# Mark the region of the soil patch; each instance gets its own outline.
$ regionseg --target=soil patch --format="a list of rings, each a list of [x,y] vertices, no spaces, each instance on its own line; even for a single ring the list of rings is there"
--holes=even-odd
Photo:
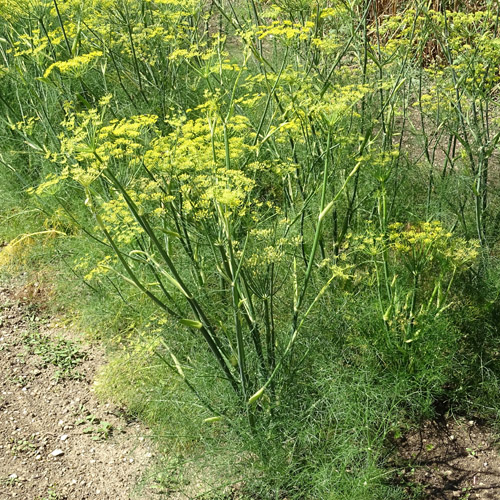
[[[425,500],[450,500],[454,499],[467,500],[471,499],[492,500],[500,500],[500,460],[498,448],[498,438],[476,421],[463,419],[455,420],[450,419],[437,422],[427,422],[419,430],[407,435],[400,445],[400,456],[407,465],[401,477],[412,492],[419,491]]]
[[[62,500],[151,498],[154,493],[144,490],[138,491],[135,486],[143,471],[154,459],[145,437],[147,430],[137,422],[130,420],[119,407],[98,401],[91,390],[96,370],[105,363],[104,353],[96,346],[88,347],[65,327],[57,324],[57,320],[45,316],[33,301],[38,291],[0,283],[0,499],[17,498],[24,500]]]

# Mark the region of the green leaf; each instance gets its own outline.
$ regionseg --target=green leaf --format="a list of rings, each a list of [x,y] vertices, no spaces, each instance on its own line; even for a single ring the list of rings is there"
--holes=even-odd
[[[171,357],[174,362],[176,368],[179,374],[182,378],[185,378],[185,376],[181,366],[178,360],[174,354],[169,350],[170,354]]]
[[[195,320],[185,319],[180,319],[179,322],[185,326],[196,329],[201,329],[203,326],[204,325],[200,322]]]
[[[260,389],[253,395],[249,398],[248,402],[248,406],[249,405],[256,403],[262,396],[265,390],[265,386]]]
[[[221,416],[217,416],[213,417],[207,418],[202,421],[205,423],[211,423],[221,421],[223,417]]]
[[[177,280],[164,270],[162,270],[162,273],[172,285],[179,289],[187,298],[190,298],[188,294]]]
[[[182,236],[178,233],[177,232],[162,228],[160,228],[161,231],[167,235],[173,237],[180,239],[181,237]]]

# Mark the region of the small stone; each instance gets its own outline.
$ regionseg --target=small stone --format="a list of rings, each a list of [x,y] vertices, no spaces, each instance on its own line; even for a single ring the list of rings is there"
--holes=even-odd
[[[62,441],[66,441],[64,440],[68,439],[68,435],[64,434],[60,437],[61,442]]]
[[[14,473],[10,475],[9,478],[9,479],[14,480],[16,480],[18,478],[17,474]]]
[[[55,449],[55,450],[51,452],[51,456],[56,457],[60,456],[64,454],[63,450],[59,449]]]
[[[35,458],[35,460],[41,460],[41,455],[36,455]]]

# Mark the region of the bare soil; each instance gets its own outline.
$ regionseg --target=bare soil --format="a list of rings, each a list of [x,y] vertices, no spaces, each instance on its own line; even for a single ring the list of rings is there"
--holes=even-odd
[[[400,457],[407,466],[402,473],[402,481],[408,485],[409,493],[420,492],[422,498],[428,500],[451,500],[455,499],[466,500],[478,499],[485,500],[500,500],[500,460],[497,436],[474,420],[448,418],[440,421],[427,422],[419,429],[406,436],[400,445]]]
[[[154,492],[137,489],[136,485],[145,469],[155,460],[147,439],[147,429],[129,418],[123,410],[113,405],[99,401],[92,392],[93,381],[97,369],[105,363],[104,353],[98,347],[86,345],[69,329],[57,324],[57,320],[44,316],[42,306],[36,304],[36,298],[40,291],[32,287],[22,287],[0,283],[0,499],[17,498],[24,500],[143,499],[153,498]]]

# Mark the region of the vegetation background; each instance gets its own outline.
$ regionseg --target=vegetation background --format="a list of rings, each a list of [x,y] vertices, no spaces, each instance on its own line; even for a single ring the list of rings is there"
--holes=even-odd
[[[499,164],[498,160],[500,55],[499,2],[407,2],[360,0],[281,0],[276,2],[200,0],[0,0],[0,238],[6,242],[0,256],[3,269],[31,268],[54,284],[54,304],[63,305],[81,327],[113,348],[112,360],[100,380],[99,390],[127,407],[154,428],[165,458],[153,478],[174,490],[190,489],[178,479],[183,474],[197,484],[199,498],[227,498],[228,487],[237,485],[241,498],[416,499],[420,493],[399,482],[394,442],[409,429],[437,413],[475,415],[494,421],[499,410]]]

